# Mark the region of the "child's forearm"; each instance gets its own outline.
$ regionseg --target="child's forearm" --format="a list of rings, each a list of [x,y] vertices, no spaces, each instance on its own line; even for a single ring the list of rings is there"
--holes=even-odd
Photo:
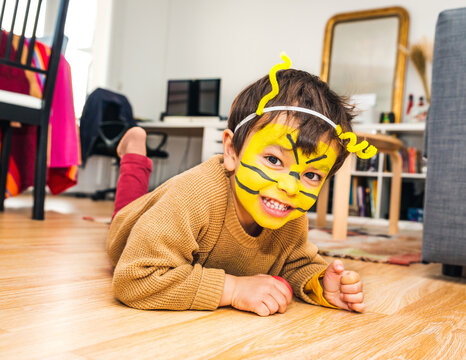
[[[227,274],[225,274],[224,290],[220,301],[219,306],[227,306],[231,305],[233,292],[235,286],[236,278],[235,276]]]

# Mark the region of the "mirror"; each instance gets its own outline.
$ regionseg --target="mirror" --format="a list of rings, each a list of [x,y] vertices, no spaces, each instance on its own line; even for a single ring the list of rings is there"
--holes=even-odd
[[[400,7],[378,9],[338,14],[332,17],[327,23],[325,32],[322,62],[321,78],[329,84],[330,88],[340,95],[351,96],[353,101],[360,110],[370,109],[366,113],[362,113],[358,120],[365,122],[379,123],[380,112],[394,112],[394,122],[401,122],[406,61],[406,54],[401,49],[407,47],[409,16],[406,10]]]

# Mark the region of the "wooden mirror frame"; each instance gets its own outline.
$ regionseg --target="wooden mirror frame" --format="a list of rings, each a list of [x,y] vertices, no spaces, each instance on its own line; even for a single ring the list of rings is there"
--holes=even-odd
[[[339,23],[382,18],[391,17],[399,17],[398,36],[398,48],[395,69],[395,78],[393,79],[392,98],[392,103],[391,110],[395,116],[395,122],[401,122],[403,107],[403,99],[405,79],[406,63],[406,53],[399,48],[402,47],[407,49],[409,22],[409,14],[403,7],[390,7],[363,11],[350,12],[337,14],[328,20],[325,31],[321,70],[321,80],[328,82],[330,67],[330,62],[334,28]]]

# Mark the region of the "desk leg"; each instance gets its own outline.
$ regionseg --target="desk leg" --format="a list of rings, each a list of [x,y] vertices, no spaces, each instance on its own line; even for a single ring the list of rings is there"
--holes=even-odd
[[[351,169],[352,155],[349,155],[340,169],[335,176],[333,206],[333,230],[332,232],[334,240],[345,240],[347,236],[347,230],[349,206],[349,198],[351,178]]]
[[[316,222],[316,226],[319,227],[325,227],[326,223],[326,217],[328,206],[329,189],[330,179],[327,179],[323,185],[320,191],[317,202],[317,207],[316,211],[317,213]]]
[[[402,158],[398,152],[391,152],[390,157],[392,161],[392,169],[391,190],[390,199],[389,222],[389,235],[394,235],[398,233],[398,224],[400,212],[401,185],[402,162]]]

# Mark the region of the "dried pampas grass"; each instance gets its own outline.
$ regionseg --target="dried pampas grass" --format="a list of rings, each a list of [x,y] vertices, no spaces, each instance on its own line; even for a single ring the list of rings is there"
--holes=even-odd
[[[427,62],[432,63],[433,55],[433,43],[424,36],[420,41],[412,45],[409,50],[405,49],[400,49],[406,53],[409,57],[420,77],[423,85],[426,97],[426,101],[430,104],[430,97],[429,84],[427,78]]]

